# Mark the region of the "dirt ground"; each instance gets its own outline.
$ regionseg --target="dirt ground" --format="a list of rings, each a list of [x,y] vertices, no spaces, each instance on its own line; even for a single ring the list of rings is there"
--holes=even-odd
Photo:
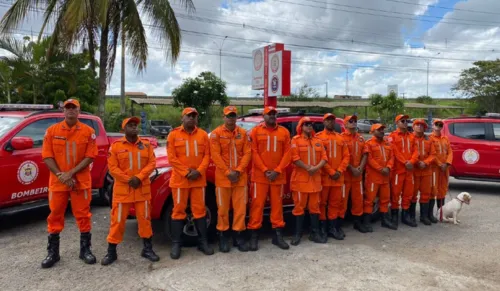
[[[268,229],[263,235],[259,252],[240,253],[235,248],[228,254],[217,253],[212,256],[205,256],[193,248],[184,248],[182,259],[174,261],[169,258],[169,245],[164,242],[162,233],[157,233],[154,240],[156,253],[161,257],[160,262],[152,264],[140,257],[142,242],[137,236],[137,224],[135,220],[128,220],[125,241],[118,246],[119,260],[114,264],[105,268],[99,264],[88,266],[78,259],[78,232],[71,214],[67,215],[67,227],[61,235],[61,261],[51,269],[41,269],[40,264],[46,253],[46,211],[26,213],[0,221],[0,287],[2,291],[15,290],[261,290],[500,290],[500,234],[499,230],[500,184],[452,181],[451,194],[454,198],[461,190],[472,193],[472,204],[463,208],[460,225],[442,224],[427,226],[421,224],[415,229],[402,225],[397,231],[380,228],[377,222],[372,234],[361,234],[352,229],[351,225],[345,226],[346,240],[339,242],[332,239],[326,244],[315,244],[308,241],[306,235],[300,245],[287,251],[280,250],[271,244],[271,233]],[[105,254],[107,245],[106,238],[109,222],[109,210],[105,207],[93,207],[93,250],[99,261]],[[288,242],[292,231],[288,230]]]

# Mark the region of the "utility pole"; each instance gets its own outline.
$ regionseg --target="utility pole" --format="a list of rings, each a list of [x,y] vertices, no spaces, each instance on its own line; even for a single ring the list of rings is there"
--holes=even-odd
[[[125,91],[125,51],[126,53],[125,44],[126,41],[125,34],[123,27],[123,19],[122,21],[122,38],[121,43],[122,47],[121,52],[121,85],[120,108],[120,112],[122,115],[126,113]]]
[[[214,41],[213,41],[219,48],[219,78],[222,79],[221,73],[221,69],[222,65],[221,66],[222,52],[222,48],[225,41],[228,37],[229,36],[225,36],[220,46]]]
[[[427,64],[427,85],[426,96],[429,96],[429,66],[431,59],[428,59],[426,60]],[[436,56],[441,54],[441,52],[438,52],[436,55]]]
[[[327,99],[328,97],[328,81],[325,82],[326,97]]]
[[[348,96],[349,88],[349,80],[348,76],[349,72],[349,68],[347,65],[346,70],[346,94],[345,92],[346,97]]]

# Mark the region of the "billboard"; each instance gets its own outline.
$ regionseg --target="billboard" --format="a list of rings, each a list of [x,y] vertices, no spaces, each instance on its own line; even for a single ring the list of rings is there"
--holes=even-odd
[[[252,90],[259,90],[264,89],[264,48],[260,48],[253,51],[253,60],[252,64],[253,68],[252,79]]]
[[[268,84],[267,89],[268,96],[272,97],[279,96],[286,96],[290,95],[290,62],[291,64],[290,57],[291,56],[290,51],[284,51],[280,51],[269,53],[268,58],[269,65],[268,66],[268,76],[267,80]]]

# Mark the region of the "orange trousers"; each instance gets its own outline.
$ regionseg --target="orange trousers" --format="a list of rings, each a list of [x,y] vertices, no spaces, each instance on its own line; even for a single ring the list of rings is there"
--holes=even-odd
[[[48,227],[48,233],[53,234],[59,233],[64,229],[65,217],[65,213],[69,199],[71,196],[70,202],[72,211],[79,229],[81,233],[91,232],[91,219],[92,215],[90,211],[90,205],[92,197],[91,189],[84,189],[86,190],[68,191],[61,191],[49,192],[49,203],[50,213],[47,219]]]
[[[273,185],[253,182],[253,190],[252,199],[250,207],[250,216],[249,221],[247,227],[249,229],[260,229],[262,225],[263,216],[263,212],[266,200],[270,193],[271,214],[270,219],[273,228],[283,228],[285,224],[283,217],[283,208],[282,204],[283,190],[284,185]]]
[[[347,200],[346,195],[345,189],[345,185],[341,186],[324,186],[321,193],[320,208],[320,220],[325,220],[328,218],[330,221],[339,217],[344,218],[345,211],[344,208],[344,200]]]
[[[233,219],[232,230],[237,231],[243,231],[247,228],[245,226],[246,208],[248,195],[247,191],[247,187],[243,186],[238,186],[234,187],[216,187],[216,195],[218,210],[217,230],[222,231],[226,231],[230,228],[229,221],[229,210],[232,202],[233,215]]]
[[[449,183],[449,170],[448,168],[446,172],[442,172],[440,168],[433,168],[433,172],[432,181],[433,179],[432,188],[432,197],[435,198],[439,199],[443,199],[445,198],[448,191]]]
[[[172,188],[172,196],[174,205],[172,213],[172,220],[184,220],[186,217],[186,210],[189,198],[191,211],[194,219],[198,219],[206,217],[205,196],[205,187],[196,187],[192,188]]]
[[[406,210],[409,209],[414,190],[414,177],[413,172],[407,172],[400,174],[393,174],[391,177],[391,209],[400,209],[400,199],[401,203],[402,209]]]
[[[429,176],[415,176],[414,193],[413,191],[412,203],[417,203],[418,201],[418,195],[420,191],[420,197],[419,202],[422,203],[428,203],[431,195],[432,189],[432,175],[427,175]]]
[[[351,197],[351,203],[352,201],[351,210],[351,214],[355,216],[361,216],[363,213],[363,203],[364,199],[363,188],[363,181],[345,181],[345,189],[346,197],[344,200],[344,207],[343,212],[346,213],[348,204],[349,196]]]
[[[293,215],[298,216],[304,215],[304,211],[307,206],[310,214],[320,214],[320,192],[309,192],[311,193],[303,192],[294,192],[292,193],[294,202],[294,208],[292,212]]]
[[[109,233],[107,239],[108,243],[117,244],[122,242],[125,231],[125,225],[129,211],[130,206],[134,206],[136,213],[136,217],[138,224],[138,233],[141,238],[149,238],[153,236],[152,230],[150,213],[151,213],[150,205],[150,201],[137,201],[133,203],[121,203],[113,202],[111,213],[111,224]]]
[[[367,180],[365,183],[364,211],[365,214],[371,214],[373,211],[373,205],[374,201],[378,193],[379,199],[379,208],[381,213],[387,213],[389,208],[390,196],[390,183],[382,184],[378,184],[371,182]]]

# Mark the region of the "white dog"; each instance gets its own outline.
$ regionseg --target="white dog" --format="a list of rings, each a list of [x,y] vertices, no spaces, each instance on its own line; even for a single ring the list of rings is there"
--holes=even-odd
[[[459,224],[458,215],[462,208],[463,202],[469,205],[472,197],[468,192],[461,192],[457,197],[452,200],[447,202],[443,207],[438,209],[437,214],[437,218],[442,217],[443,222],[452,222],[455,224]],[[442,216],[440,215],[442,210]]]

